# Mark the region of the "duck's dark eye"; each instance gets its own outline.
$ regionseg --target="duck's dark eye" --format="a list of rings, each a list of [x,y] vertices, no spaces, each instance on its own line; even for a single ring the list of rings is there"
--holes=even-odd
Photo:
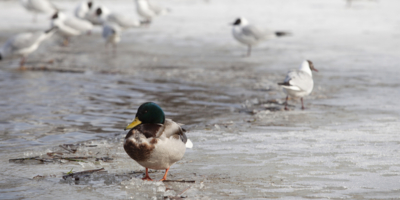
[[[144,113],[143,114],[147,113],[149,111],[146,110],[142,112]]]

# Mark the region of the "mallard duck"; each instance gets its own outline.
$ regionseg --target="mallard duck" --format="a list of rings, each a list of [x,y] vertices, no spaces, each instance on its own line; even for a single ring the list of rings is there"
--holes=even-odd
[[[191,144],[190,140],[187,139],[185,132],[181,125],[169,119],[165,119],[164,113],[160,106],[152,102],[146,102],[139,107],[134,120],[124,130],[130,129],[124,140],[124,148],[128,155],[137,162],[137,163],[146,168],[146,172],[145,177],[141,180],[152,180],[148,174],[148,169],[156,169],[161,170],[165,169],[165,173],[163,177],[160,181],[166,180],[170,166],[183,158],[187,145]]]
[[[312,74],[312,70],[318,72],[318,71],[314,66],[312,62],[308,60],[304,60],[302,64],[298,70],[293,70],[289,71],[283,83],[277,83],[283,87],[284,91],[287,95],[285,103],[285,110],[288,110],[287,105],[289,96],[296,97],[300,97],[301,99],[302,107],[303,111],[305,108],[303,102],[303,97],[308,95],[312,92],[314,83],[313,82]]]

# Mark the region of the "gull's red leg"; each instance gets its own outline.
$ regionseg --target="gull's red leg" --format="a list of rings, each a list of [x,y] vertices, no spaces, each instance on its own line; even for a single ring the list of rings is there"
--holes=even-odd
[[[290,110],[287,108],[288,104],[288,95],[286,98],[284,110]]]

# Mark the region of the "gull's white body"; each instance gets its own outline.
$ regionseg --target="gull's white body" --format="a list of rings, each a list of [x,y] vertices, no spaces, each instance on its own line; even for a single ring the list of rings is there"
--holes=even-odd
[[[241,18],[241,24],[239,25],[233,26],[232,31],[232,33],[235,39],[241,43],[247,45],[255,45],[265,40],[270,39],[276,38],[276,36],[275,32],[271,31],[262,31],[257,27],[253,25],[249,24],[247,20],[243,18]]]
[[[138,15],[139,15],[143,18],[148,21],[151,21],[155,16],[164,14],[168,12],[169,10],[158,5],[150,2],[149,0],[134,0],[135,4],[136,4],[136,8]]]
[[[25,57],[36,50],[42,42],[51,36],[54,32],[55,31],[51,31],[48,33],[43,32],[39,32],[31,33],[32,32],[22,33],[18,34],[11,38],[1,47],[0,52],[0,53],[3,58],[15,56],[20,56]]]
[[[285,93],[290,96],[295,97],[303,97],[308,95],[312,92],[314,83],[313,82],[312,73],[308,62],[304,61],[300,67],[299,69],[289,71],[284,81],[286,83],[287,81],[290,85],[291,86],[283,85],[282,86],[283,88]]]
[[[109,9],[104,6],[102,6],[98,7],[102,10],[102,13],[98,16],[97,16],[102,23],[102,24],[107,23],[114,23],[116,24],[123,29],[131,28],[134,27],[138,27],[141,25],[139,20],[132,19],[132,17],[123,14],[117,13],[112,13]]]
[[[99,18],[95,15],[94,10],[94,5],[92,1],[92,7],[89,7],[88,3],[89,3],[88,1],[84,1],[80,3],[79,3],[74,12],[75,16],[76,17],[80,19],[88,21],[94,25],[101,25],[102,23]]]
[[[47,0],[20,0],[21,3],[28,11],[36,13],[52,13],[56,11],[57,10],[53,4],[52,4]]]
[[[119,43],[121,39],[120,36],[121,29],[117,24],[113,23],[106,23],[102,25],[104,26],[103,27],[102,36],[105,40],[106,41],[106,45],[110,43],[114,45],[114,46],[118,43]]]
[[[136,4],[136,8],[138,15],[147,20],[151,21],[154,16],[155,18],[156,14],[156,13],[151,10],[147,0],[134,0],[135,4]]]
[[[88,14],[90,11],[90,9],[88,5],[88,2],[84,1],[80,3],[79,3],[77,7],[75,9],[74,13],[75,17],[82,19],[85,19]]]
[[[92,30],[93,29],[93,25],[89,22],[75,17],[67,17],[64,13],[58,12],[57,16],[59,16],[57,18],[52,20],[52,26],[57,26],[59,29],[59,33],[64,36],[68,37],[69,36],[77,36]]]

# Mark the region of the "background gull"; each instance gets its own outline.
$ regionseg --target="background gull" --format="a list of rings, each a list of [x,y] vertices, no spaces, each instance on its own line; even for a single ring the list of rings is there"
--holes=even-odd
[[[112,44],[113,48],[113,54],[117,53],[116,52],[116,44],[120,42],[121,39],[120,36],[121,29],[117,24],[109,22],[110,23],[104,23],[103,25],[102,36],[105,40],[106,44],[105,43],[106,47],[107,48],[109,44]]]
[[[25,8],[29,11],[34,13],[33,18],[33,20],[35,23],[38,12],[39,13],[53,13],[58,10],[57,9],[52,3],[47,0],[20,0],[20,1],[24,8]]]
[[[99,19],[102,23],[114,23],[121,27],[123,29],[125,29],[135,27],[139,27],[141,24],[142,23],[138,20],[136,20],[129,16],[124,14],[116,13],[112,13],[107,7],[103,6],[99,6],[95,11],[95,13],[94,13]]]
[[[77,7],[76,7],[74,11],[74,15],[78,18],[83,19],[85,19],[86,16],[90,11],[92,9],[93,3],[92,1],[84,1],[80,3],[79,3]]]
[[[284,89],[284,91],[287,95],[285,103],[285,110],[288,110],[287,105],[289,96],[294,97],[301,97],[302,109],[304,109],[303,98],[303,97],[308,95],[312,92],[314,83],[313,82],[312,74],[311,70],[318,72],[314,67],[313,63],[309,60],[305,60],[302,64],[298,70],[293,70],[289,71],[283,83],[278,83],[278,85],[281,85]]]
[[[80,19],[89,21],[93,24],[96,25],[100,25],[101,23],[95,15],[93,14],[94,10],[94,5],[93,1],[84,1],[80,3],[79,3],[77,7],[75,8],[74,13],[75,17],[79,18]]]
[[[145,21],[145,22],[150,23],[155,16],[164,14],[170,11],[169,10],[169,9],[164,8],[159,5],[152,3],[148,0],[134,0],[136,7],[136,8],[138,15],[142,17]]]
[[[70,36],[75,36],[80,35],[84,33],[88,33],[93,29],[93,25],[88,21],[84,20],[74,17],[67,17],[64,13],[60,12],[56,12],[52,17],[52,21],[51,24],[53,27],[56,26],[59,28],[59,32],[64,38],[64,45],[67,45]]]
[[[241,18],[236,19],[234,23],[233,24],[232,33],[235,39],[241,43],[247,45],[248,49],[247,56],[251,56],[251,47],[261,42],[262,41],[271,39],[282,36],[288,35],[290,33],[279,31],[269,31],[271,30],[262,31],[257,27],[253,25],[249,24],[249,23],[245,18],[241,17]]]
[[[52,27],[52,28],[46,31],[42,31],[34,33],[29,32],[25,33],[22,33],[18,34],[11,38],[1,47],[0,52],[0,60],[1,60],[8,57],[19,56],[21,57],[20,66],[21,70],[24,66],[26,57],[31,53],[35,51],[39,46],[41,42],[42,42],[48,38],[55,32],[57,28],[56,27]]]

